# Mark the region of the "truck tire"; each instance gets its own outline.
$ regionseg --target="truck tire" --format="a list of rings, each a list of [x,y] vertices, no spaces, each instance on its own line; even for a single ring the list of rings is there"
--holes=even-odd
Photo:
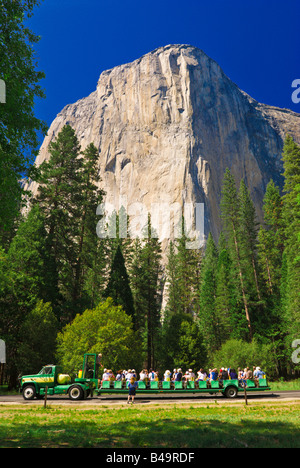
[[[34,385],[27,385],[23,388],[22,392],[23,398],[26,400],[33,400],[36,396],[36,391]]]
[[[225,393],[226,398],[228,398],[232,399],[236,398],[238,393],[238,389],[234,386],[228,386],[225,391],[224,393]]]
[[[71,400],[76,400],[74,401],[82,400],[84,397],[84,392],[81,386],[77,385],[75,385],[70,388],[68,393]]]

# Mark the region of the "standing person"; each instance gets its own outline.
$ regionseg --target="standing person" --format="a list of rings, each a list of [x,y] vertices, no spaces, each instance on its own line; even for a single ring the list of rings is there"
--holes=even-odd
[[[132,400],[132,404],[134,403],[134,399],[136,394],[136,389],[138,386],[138,384],[136,380],[132,377],[129,382],[128,387],[129,391],[127,404],[131,403],[130,402],[130,397]]]
[[[99,353],[96,358],[96,374],[95,378],[98,378],[99,373],[99,369],[100,367],[102,368],[103,366],[101,362],[102,356],[102,355],[103,354]]]

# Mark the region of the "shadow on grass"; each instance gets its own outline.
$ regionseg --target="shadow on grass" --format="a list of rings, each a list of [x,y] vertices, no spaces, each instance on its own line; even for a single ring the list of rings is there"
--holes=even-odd
[[[131,448],[236,448],[300,448],[300,431],[292,424],[280,422],[247,421],[242,419],[238,422],[222,421],[215,419],[206,419],[202,421],[185,418],[173,419],[162,419],[158,421],[151,421],[136,419],[114,423],[105,420],[101,425],[101,416],[99,421],[73,421],[67,424],[62,421],[58,424],[41,425],[34,423],[27,426],[16,421],[6,431],[4,426],[0,427],[0,448],[11,447],[33,448],[44,447],[48,448],[63,447],[69,448],[78,447]]]

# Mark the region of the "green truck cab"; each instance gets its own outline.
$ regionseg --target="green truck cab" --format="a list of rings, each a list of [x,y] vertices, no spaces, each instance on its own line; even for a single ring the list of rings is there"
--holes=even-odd
[[[70,376],[62,373],[62,367],[50,364],[43,367],[38,374],[29,375],[25,375],[20,378],[20,390],[25,400],[32,400],[35,398],[43,398],[47,390],[47,395],[68,395],[71,400],[80,400],[85,398],[91,394],[94,384],[88,379],[75,379],[74,383],[71,382]]]

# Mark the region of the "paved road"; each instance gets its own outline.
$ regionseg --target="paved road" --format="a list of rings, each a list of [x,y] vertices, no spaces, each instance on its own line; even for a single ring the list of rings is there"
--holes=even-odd
[[[220,395],[216,394],[213,396],[206,394],[191,396],[182,395],[179,399],[178,395],[170,395],[166,396],[154,395],[149,396],[145,395],[136,395],[136,404],[148,406],[152,404],[157,405],[192,403],[199,403],[203,402],[206,404],[216,401],[219,403],[240,402],[244,402],[244,396],[241,392],[237,398],[233,400],[227,399]],[[64,396],[48,396],[47,404],[51,405],[94,406],[113,406],[126,404],[127,395],[105,395],[105,396],[89,398],[86,400],[75,402]],[[247,394],[249,402],[260,401],[283,401],[295,401],[300,400],[300,391],[283,391],[279,392],[271,392],[251,393]],[[42,400],[25,401],[21,395],[12,395],[0,396],[0,404],[16,405],[21,404],[31,405],[36,404],[41,405],[45,404]]]

